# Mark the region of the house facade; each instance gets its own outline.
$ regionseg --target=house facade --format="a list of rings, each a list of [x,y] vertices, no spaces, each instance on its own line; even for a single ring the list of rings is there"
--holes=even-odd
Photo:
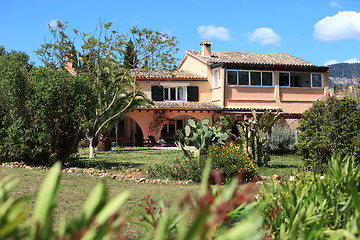
[[[244,114],[249,114],[254,108],[257,112],[262,112],[268,109],[275,111],[281,109],[281,118],[289,124],[294,130],[297,126],[298,120],[302,113],[310,107],[314,101],[324,99],[328,94],[328,67],[322,67],[287,54],[275,54],[236,52],[226,52],[212,51],[212,43],[208,41],[202,41],[200,51],[187,51],[176,71],[154,70],[150,72],[139,72],[137,80],[144,93],[155,102],[152,106],[138,108],[127,114],[125,118],[119,122],[115,132],[119,145],[135,145],[152,134],[158,139],[162,138],[169,142],[173,141],[177,130],[183,128],[187,118],[192,117],[200,119],[209,118],[212,123],[222,115],[231,114],[240,120]]]

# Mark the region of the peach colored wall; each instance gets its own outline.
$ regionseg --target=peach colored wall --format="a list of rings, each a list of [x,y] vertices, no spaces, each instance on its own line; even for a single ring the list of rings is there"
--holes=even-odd
[[[301,101],[299,102],[306,101],[304,102],[311,101],[315,101],[324,97],[324,89],[322,88],[316,89],[318,88],[288,88],[280,87],[280,99],[282,102],[287,101]]]
[[[208,68],[207,64],[190,55],[187,54],[178,69],[190,72],[201,75],[201,76],[208,77]]]
[[[272,87],[229,87],[228,85],[227,90],[227,99],[230,100],[274,100],[274,88]]]
[[[216,89],[212,89],[212,102],[220,105],[221,103],[221,101],[223,97],[223,89],[221,88],[214,88]]]
[[[145,93],[148,98],[151,98],[151,86],[156,85],[160,85],[160,83],[189,83],[190,86],[198,86],[199,88],[199,101],[211,101],[211,88],[208,81],[198,81],[194,80],[196,81],[138,81],[139,86],[141,86],[143,92]]]
[[[153,135],[148,133],[149,125],[150,127],[151,122],[153,122],[154,118],[155,111],[153,110],[144,110],[138,111],[140,110],[135,110],[127,114],[127,117],[129,117],[136,121],[137,123],[140,127],[142,131],[144,138],[148,138],[149,135]],[[210,119],[210,123],[212,123],[212,119],[214,115],[214,113],[213,112],[203,111],[202,112],[198,111],[166,111],[166,114],[168,118],[172,119],[178,116],[184,116],[184,115],[202,120],[205,118],[209,118]],[[156,137],[156,139],[159,139],[159,133]]]

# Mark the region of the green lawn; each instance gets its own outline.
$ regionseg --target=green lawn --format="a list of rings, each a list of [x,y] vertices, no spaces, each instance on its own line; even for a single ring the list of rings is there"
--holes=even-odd
[[[144,171],[152,164],[160,164],[166,161],[182,157],[183,151],[162,149],[138,148],[127,147],[125,148],[115,148],[110,152],[97,152],[95,159],[89,160],[87,157],[87,149],[80,149],[79,155],[79,159],[71,163],[70,166],[99,168],[98,169],[108,170],[114,167],[123,170],[131,169],[135,168]],[[132,181],[120,181],[106,177],[102,179],[105,180],[109,190],[110,198],[124,191],[131,191],[131,197],[124,207],[124,213],[137,212],[144,210],[139,205],[144,197],[148,195],[157,200],[163,200],[168,206],[173,203],[187,192],[196,193],[198,189],[198,184],[160,184],[140,183]],[[59,223],[61,216],[68,220],[76,215],[92,189],[102,178],[89,176],[83,174],[65,173],[61,175],[61,184],[60,193],[58,197],[56,212],[56,220],[55,225]],[[28,196],[30,200],[29,208],[33,209],[37,192],[46,173],[45,171],[34,169],[17,169],[0,166],[0,180],[6,176],[11,176],[20,180],[20,183],[13,192],[13,196],[18,197]],[[293,171],[301,168],[301,162],[298,156],[291,155],[281,156],[272,156],[269,166],[260,168],[260,175],[272,176],[273,174],[282,175],[289,174]],[[141,234],[141,230],[135,225],[131,223],[127,231],[133,234],[137,239]]]
[[[150,164],[160,164],[168,160],[174,160],[183,157],[183,154],[181,150],[155,149],[151,148],[133,147],[115,147],[112,151],[108,152],[101,152],[97,151],[95,159],[88,159],[88,148],[83,148],[79,150],[79,159],[73,163],[74,166],[91,167],[101,169],[110,169],[113,167],[132,168],[136,168],[142,170],[146,170]]]
[[[90,167],[101,169],[110,169],[113,167],[120,167],[124,169],[130,168],[134,168],[146,171],[151,164],[161,164],[167,161],[183,158],[183,154],[181,150],[154,149],[150,148],[123,147],[119,148],[113,148],[113,150],[109,152],[96,152],[97,155],[95,159],[88,159],[88,148],[79,149],[79,159],[71,165],[73,166]],[[300,156],[296,155],[290,155],[279,156],[272,156],[268,166],[260,167],[259,172],[260,176],[285,175],[289,175],[295,171],[302,170],[303,165]]]
[[[282,175],[289,175],[293,173],[294,172],[303,170],[303,164],[301,160],[301,156],[297,155],[292,155],[288,154],[290,155],[276,156],[271,156],[270,161],[267,166],[261,167],[259,170],[259,175],[263,176]]]
[[[148,195],[157,201],[162,200],[166,205],[170,205],[183,196],[187,192],[196,193],[199,185],[193,184],[186,185],[182,184],[152,184],[140,183],[129,181],[120,181],[109,178],[104,178],[108,187],[110,198],[114,197],[124,191],[131,191],[131,196],[124,206],[124,214],[143,212],[144,208],[138,205],[144,203],[143,198]],[[61,175],[61,185],[55,213],[55,224],[58,225],[63,215],[67,221],[77,215],[90,192],[101,179],[100,178],[83,175],[65,173]],[[16,169],[0,166],[0,179],[9,176],[20,180],[20,182],[13,192],[13,197],[21,197],[28,196],[30,201],[28,207],[33,210],[38,190],[47,172],[35,169]],[[137,240],[141,234],[139,227],[135,224],[129,224],[127,232],[134,236]],[[136,216],[135,222],[140,217]]]

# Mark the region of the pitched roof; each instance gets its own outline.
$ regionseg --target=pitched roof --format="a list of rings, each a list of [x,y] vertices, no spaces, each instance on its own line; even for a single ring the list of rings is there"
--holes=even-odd
[[[151,110],[190,110],[188,111],[203,110],[207,111],[214,110],[220,110],[221,106],[208,102],[198,102],[178,101],[155,101],[154,100],[153,105],[145,106],[140,106],[136,109],[138,110],[142,109]]]
[[[176,101],[154,101],[152,105],[146,106],[140,106],[135,109],[136,110],[162,110],[185,111],[227,111],[246,112],[250,112],[254,109],[261,112],[267,110],[272,110],[276,111],[277,109],[278,108],[256,107],[235,107],[225,108],[210,102],[198,102]]]
[[[230,52],[212,51],[210,57],[201,56],[201,51],[189,50],[187,53],[203,60],[209,63],[222,63],[245,64],[252,64],[269,65],[302,66],[307,66],[316,67],[317,65],[293,56],[288,54],[263,53],[236,52]]]
[[[207,78],[196,74],[187,72],[182,70],[169,70],[153,69],[147,70],[149,69],[135,69],[131,71],[131,74],[137,78],[139,80],[157,79],[188,80],[204,80]]]

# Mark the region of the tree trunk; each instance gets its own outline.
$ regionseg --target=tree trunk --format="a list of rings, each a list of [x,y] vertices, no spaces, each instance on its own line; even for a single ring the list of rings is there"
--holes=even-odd
[[[89,143],[89,158],[94,158],[95,156],[95,150],[94,141],[94,137],[88,137]]]

